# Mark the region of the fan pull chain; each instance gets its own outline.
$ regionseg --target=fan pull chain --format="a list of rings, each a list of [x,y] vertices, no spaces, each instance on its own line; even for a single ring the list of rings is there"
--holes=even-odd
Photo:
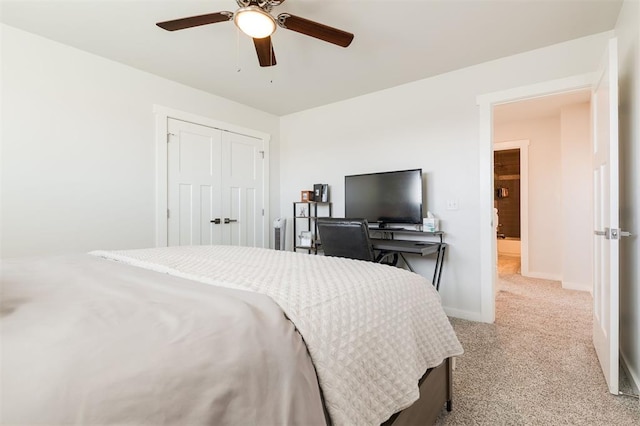
[[[236,30],[236,68],[237,68],[236,72],[241,72],[240,61],[240,52],[239,54],[240,46],[240,31],[237,27]]]

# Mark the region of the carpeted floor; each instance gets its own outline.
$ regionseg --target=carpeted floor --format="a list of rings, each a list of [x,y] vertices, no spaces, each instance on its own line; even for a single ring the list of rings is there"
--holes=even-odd
[[[437,425],[640,425],[640,405],[637,399],[613,395],[609,393],[591,342],[592,315],[591,310],[591,297],[588,293],[561,289],[560,282],[525,278],[517,274],[501,274],[499,279],[496,310],[496,322],[492,324],[478,323],[452,318],[451,321],[466,353],[457,359],[454,375],[454,400],[452,413],[443,412],[438,419]]]

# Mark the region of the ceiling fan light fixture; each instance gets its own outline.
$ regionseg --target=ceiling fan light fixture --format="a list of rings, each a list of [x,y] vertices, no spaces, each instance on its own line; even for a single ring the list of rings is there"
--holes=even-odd
[[[237,10],[234,15],[234,22],[238,28],[250,37],[259,39],[267,37],[274,33],[277,26],[274,18],[268,13],[256,6],[248,6]]]

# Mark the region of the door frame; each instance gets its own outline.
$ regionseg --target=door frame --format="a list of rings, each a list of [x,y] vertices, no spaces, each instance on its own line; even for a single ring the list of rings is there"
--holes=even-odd
[[[168,202],[168,151],[167,147],[168,129],[168,119],[171,118],[221,130],[253,137],[263,141],[264,157],[263,178],[263,198],[264,220],[263,239],[265,247],[270,247],[269,229],[270,217],[269,211],[270,197],[269,193],[270,136],[269,134],[240,126],[159,105],[153,105],[153,111],[155,118],[155,130],[156,171],[155,188],[156,197],[155,220],[155,241],[156,247],[166,247],[168,243],[168,222],[167,218]]]
[[[493,151],[513,150],[518,149],[520,153],[520,234],[521,252],[520,256],[521,262],[521,276],[528,276],[529,272],[529,244],[529,224],[528,209],[529,175],[528,171],[529,167],[528,155],[529,143],[529,139],[525,140],[520,140],[497,142],[493,144]]]
[[[495,294],[497,275],[497,244],[494,232],[493,189],[493,107],[502,104],[555,94],[587,89],[592,87],[596,78],[596,72],[574,76],[480,95],[476,99],[479,110],[479,180],[480,208],[479,221],[480,243],[480,318],[482,322],[493,323],[495,319]]]

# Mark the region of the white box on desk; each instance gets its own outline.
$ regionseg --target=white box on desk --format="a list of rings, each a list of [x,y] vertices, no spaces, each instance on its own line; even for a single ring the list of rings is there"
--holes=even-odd
[[[435,232],[439,231],[439,219],[433,218],[423,218],[423,232]]]

